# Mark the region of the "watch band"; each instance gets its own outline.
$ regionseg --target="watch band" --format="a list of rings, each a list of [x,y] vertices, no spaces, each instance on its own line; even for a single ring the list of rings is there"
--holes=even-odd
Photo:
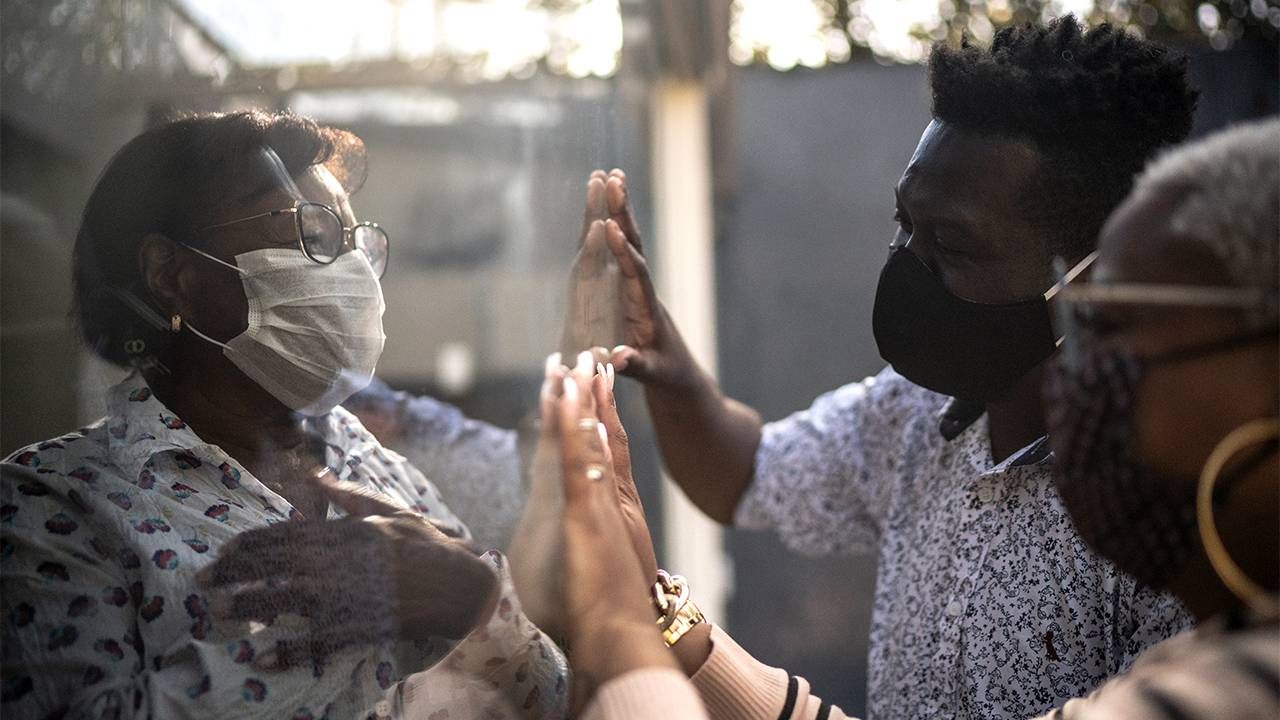
[[[694,602],[688,601],[678,609],[669,621],[664,617],[656,621],[659,626],[666,624],[662,631],[664,640],[668,647],[674,646],[684,635],[697,625],[706,620]]]
[[[706,620],[699,609],[689,598],[690,593],[687,581],[684,577],[670,574],[659,569],[657,579],[652,589],[652,598],[660,614],[656,623],[662,631],[665,643],[668,647],[672,646],[691,629]]]

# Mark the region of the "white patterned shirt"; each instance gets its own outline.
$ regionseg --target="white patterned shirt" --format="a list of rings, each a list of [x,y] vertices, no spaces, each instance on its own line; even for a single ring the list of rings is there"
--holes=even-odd
[[[133,375],[108,391],[108,417],[89,427],[15,452],[0,467],[0,600],[3,606],[2,713],[5,718],[160,717],[345,718],[409,713],[417,717],[562,717],[567,708],[567,666],[559,649],[523,616],[498,554],[485,555],[503,580],[503,593],[492,618],[460,642],[390,642],[350,647],[312,666],[285,671],[259,670],[252,661],[280,641],[307,632],[307,620],[294,616],[261,626],[214,618],[195,576],[235,534],[294,518],[294,508],[216,446],[207,444],[157,399],[141,377]],[[465,537],[470,536],[430,482],[400,456],[383,448],[351,414],[339,407],[315,423],[326,444],[326,462],[341,479],[371,487]]]
[[[1051,481],[1052,457],[1043,438],[998,464],[993,461],[985,417],[948,443],[940,435],[937,421],[947,398],[912,384],[888,367],[878,375],[824,394],[808,409],[766,425],[755,459],[755,478],[736,511],[736,525],[750,529],[774,528],[788,547],[814,556],[874,551],[879,554],[869,655],[868,704],[870,718],[1028,718],[1089,692],[1107,678],[1127,668],[1136,654],[1190,626],[1190,617],[1174,598],[1144,589],[1088,549],[1076,533]]]

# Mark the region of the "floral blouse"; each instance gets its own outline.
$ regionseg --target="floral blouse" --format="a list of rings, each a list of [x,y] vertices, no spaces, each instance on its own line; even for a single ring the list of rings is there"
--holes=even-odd
[[[107,392],[108,416],[87,428],[19,450],[0,465],[0,597],[3,607],[2,692],[0,710],[5,718],[254,717],[272,718],[423,717],[563,717],[567,711],[568,667],[560,650],[523,616],[499,554],[485,555],[501,578],[504,592],[492,619],[460,642],[384,643],[348,648],[311,667],[281,671],[257,670],[252,659],[282,639],[307,632],[304,618],[281,618],[269,625],[214,619],[194,575],[216,559],[219,548],[238,533],[297,517],[297,511],[216,446],[208,445],[159,401],[136,373]],[[372,487],[464,537],[470,537],[429,480],[397,454],[383,448],[349,412],[339,408],[316,422],[327,447],[327,463],[342,479]]]
[[[738,527],[775,530],[790,548],[818,556],[875,551],[878,559],[868,663],[869,718],[974,718],[1015,720],[1041,714],[1067,700],[1087,693],[1107,678],[1126,669],[1140,652],[1190,626],[1190,617],[1174,597],[1144,588],[1093,552],[1082,542],[1057,494],[1052,477],[1053,456],[1043,438],[1003,461],[994,462],[986,422],[977,422],[948,443],[937,429],[946,398],[911,383],[888,367],[878,375],[824,394],[810,408],[766,425],[755,459],[755,477],[735,514]]]

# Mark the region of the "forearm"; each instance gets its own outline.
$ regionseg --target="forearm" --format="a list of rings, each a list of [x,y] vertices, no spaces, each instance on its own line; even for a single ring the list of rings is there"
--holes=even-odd
[[[678,383],[646,386],[646,396],[660,449],[668,472],[696,506],[713,519],[723,524],[730,524],[739,501],[751,482],[755,452],[760,442],[762,422],[758,413],[744,404],[723,395],[715,381],[691,359],[688,374]]]

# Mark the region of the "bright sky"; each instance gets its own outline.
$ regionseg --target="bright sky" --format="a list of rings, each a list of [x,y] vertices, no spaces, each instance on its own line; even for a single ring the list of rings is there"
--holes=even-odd
[[[530,74],[540,60],[546,60],[553,70],[578,77],[611,75],[616,69],[623,38],[618,0],[581,0],[574,9],[555,13],[535,7],[525,0],[262,0],[179,0],[217,38],[224,43],[247,65],[266,66],[318,63],[338,64],[377,59],[414,59],[441,55],[476,66],[483,79]]]

